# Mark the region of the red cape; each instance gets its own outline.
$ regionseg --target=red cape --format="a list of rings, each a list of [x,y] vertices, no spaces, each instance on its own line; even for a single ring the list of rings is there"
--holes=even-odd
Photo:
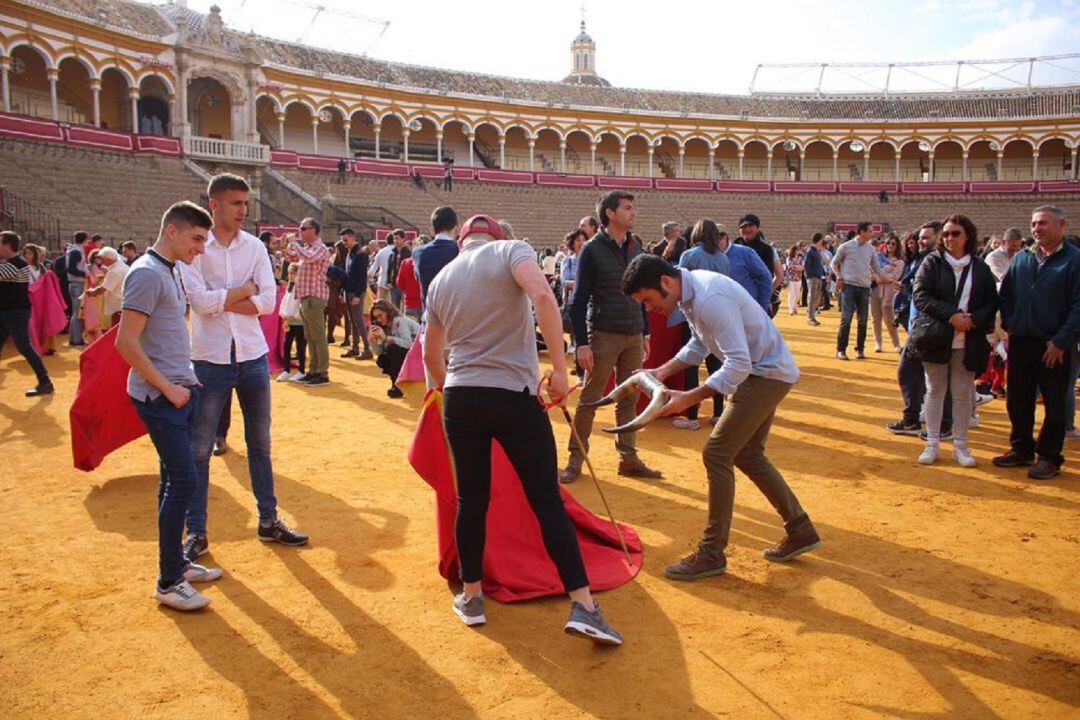
[[[129,366],[114,347],[118,326],[112,328],[82,352],[79,358],[79,384],[69,413],[74,467],[90,472],[98,467],[107,454],[146,433],[145,427],[135,411],[126,389]]]
[[[285,369],[285,365],[282,353],[284,340],[284,332],[282,320],[279,313],[281,301],[285,293],[286,285],[278,285],[274,310],[271,314],[259,316],[259,321],[268,346],[267,362],[271,373],[278,373]]]
[[[519,479],[499,444],[493,442],[491,498],[487,520],[487,541],[483,565],[483,589],[485,594],[500,602],[512,602],[565,593],[555,566],[545,551],[539,525],[529,506]],[[458,556],[454,538],[454,525],[457,507],[456,483],[449,451],[443,430],[440,392],[431,390],[425,398],[408,458],[414,469],[436,492],[437,509],[436,520],[439,550],[438,570],[443,577],[457,579],[459,575]],[[620,529],[630,551],[632,564],[628,566],[613,528],[608,520],[598,517],[579,503],[560,485],[560,492],[568,514],[575,528],[591,588],[595,590],[611,589],[626,583],[636,575],[642,564],[642,544],[636,532],[628,526],[620,524]]]

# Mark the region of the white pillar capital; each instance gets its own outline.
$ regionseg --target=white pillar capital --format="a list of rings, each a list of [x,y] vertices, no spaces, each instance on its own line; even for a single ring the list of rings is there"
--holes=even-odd
[[[311,118],[311,124],[312,126],[317,128],[318,124],[319,126],[320,121],[319,117],[316,115]]]
[[[685,147],[680,146],[678,150],[678,154],[681,156],[685,156]]]
[[[90,84],[91,90],[96,92],[100,90],[102,86],[102,79],[99,77],[90,77]]]
[[[48,79],[50,82],[54,82],[58,79],[59,73],[59,69],[55,67],[50,67],[46,69]]]

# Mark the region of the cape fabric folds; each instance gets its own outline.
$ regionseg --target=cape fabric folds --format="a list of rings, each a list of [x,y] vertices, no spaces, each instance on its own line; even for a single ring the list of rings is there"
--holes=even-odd
[[[270,314],[259,316],[259,322],[268,346],[268,353],[267,358],[268,368],[271,373],[278,373],[287,368],[282,352],[284,344],[284,332],[282,320],[280,316],[280,307],[287,287],[283,284],[277,287],[276,299],[274,311]]]
[[[491,500],[487,517],[487,540],[483,565],[483,589],[485,594],[500,602],[512,602],[565,593],[555,566],[545,551],[539,525],[527,501],[519,479],[501,447],[493,442]],[[408,458],[414,469],[436,492],[436,518],[439,552],[438,570],[444,578],[459,578],[459,565],[454,533],[457,502],[454,471],[442,423],[441,393],[432,389],[425,398]],[[630,581],[642,565],[642,544],[636,532],[627,525],[619,525],[631,554],[632,564],[627,565],[616,534],[609,521],[593,514],[560,486],[560,494],[577,535],[592,590],[612,589]]]
[[[79,358],[80,377],[74,400],[69,413],[74,467],[84,471],[91,471],[100,465],[106,455],[146,433],[145,427],[136,413],[126,390],[129,365],[114,348],[118,327],[112,328],[82,352]]]
[[[29,285],[29,295],[31,306],[29,333],[32,345],[39,354],[43,354],[46,349],[45,342],[50,337],[64,332],[68,326],[68,319],[66,313],[66,305],[56,276],[52,271],[43,273],[41,277]]]

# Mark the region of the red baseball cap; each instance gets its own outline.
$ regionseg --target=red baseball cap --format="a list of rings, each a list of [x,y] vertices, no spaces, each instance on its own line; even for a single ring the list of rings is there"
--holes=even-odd
[[[497,220],[490,216],[485,214],[478,214],[469,218],[461,227],[458,237],[459,244],[463,244],[470,234],[476,234],[481,233],[489,235],[495,240],[503,240],[501,228]]]

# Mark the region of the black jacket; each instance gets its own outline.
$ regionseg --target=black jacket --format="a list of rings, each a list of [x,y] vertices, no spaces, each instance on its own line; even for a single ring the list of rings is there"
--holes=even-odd
[[[964,365],[967,370],[980,373],[985,370],[991,348],[986,336],[993,328],[998,305],[996,281],[989,267],[979,258],[973,255],[967,281],[972,286],[967,311],[973,316],[974,328],[966,333],[965,340]],[[959,309],[955,301],[956,285],[956,275],[944,256],[942,249],[927,255],[920,266],[914,284],[914,304],[920,314],[924,314],[946,323]],[[921,352],[921,359],[926,362],[945,363],[950,359],[951,349],[946,348],[940,351]]]
[[[628,237],[620,248],[604,227],[582,247],[577,260],[574,301],[570,312],[576,345],[589,345],[589,335],[593,330],[624,334],[649,334],[645,307],[621,292],[622,277],[630,261],[643,252],[641,246]]]

